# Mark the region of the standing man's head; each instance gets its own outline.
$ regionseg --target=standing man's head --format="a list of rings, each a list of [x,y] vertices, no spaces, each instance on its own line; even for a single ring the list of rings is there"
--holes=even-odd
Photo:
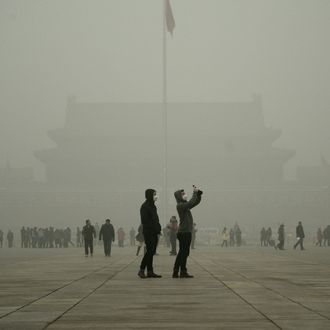
[[[158,199],[157,193],[156,190],[152,189],[147,189],[145,192],[145,197],[147,201],[151,203],[155,203]]]
[[[86,225],[90,225],[90,220],[88,218],[86,221]]]
[[[183,190],[185,189],[179,189],[181,190],[177,190],[174,194],[175,198],[178,203],[181,202],[187,201],[188,197],[185,191]]]
[[[302,222],[300,221],[297,223],[300,225],[302,225]]]
[[[110,219],[106,219],[106,224],[110,224]]]

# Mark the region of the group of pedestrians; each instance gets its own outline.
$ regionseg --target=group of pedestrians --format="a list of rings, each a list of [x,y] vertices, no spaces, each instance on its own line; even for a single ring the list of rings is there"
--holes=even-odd
[[[260,232],[260,242],[261,246],[269,246],[273,247],[277,250],[284,250],[285,244],[285,227],[283,223],[279,226],[277,233],[278,235],[278,241],[277,245],[275,241],[272,237],[272,229],[269,227],[267,230],[263,227]],[[293,249],[295,249],[299,246],[301,250],[305,250],[304,245],[305,234],[303,226],[301,221],[299,221],[297,226],[296,227],[296,242],[293,246]]]
[[[14,245],[14,235],[12,231],[10,230],[8,230],[6,237],[7,240],[7,244],[8,248],[12,248]],[[0,248],[3,248],[4,244],[4,233],[0,228]]]
[[[238,224],[235,224],[234,228],[230,228],[229,231],[226,226],[223,229],[221,234],[222,240],[221,247],[228,247],[228,246],[232,247],[236,245],[238,247],[240,247],[242,244],[242,232]]]
[[[62,248],[62,247],[66,248],[70,246],[74,246],[74,245],[71,239],[71,230],[69,226],[63,229],[55,229],[51,226],[42,228],[43,227],[25,228],[24,225],[21,229],[21,247],[24,248]]]
[[[327,225],[323,230],[320,228],[318,228],[316,236],[317,238],[316,242],[316,246],[323,247],[321,246],[326,247],[326,246],[330,247],[330,225]]]
[[[261,230],[260,235],[260,240],[261,246],[274,246],[274,241],[272,237],[272,231],[271,227],[268,227],[266,230],[264,226]]]
[[[111,223],[110,219],[106,219],[105,223],[101,227],[98,234],[99,236],[99,241],[103,241],[104,251],[105,257],[111,257],[111,250],[112,244],[115,240],[115,233],[113,225]],[[82,234],[84,242],[85,256],[88,257],[88,255],[93,256],[94,248],[94,239],[96,239],[96,232],[95,228],[91,223],[91,222],[88,218],[85,225],[82,230]]]
[[[71,240],[71,228],[67,227],[63,229],[55,229],[52,227],[27,227],[23,226],[20,231],[20,244],[21,248],[65,248],[70,246],[68,245],[75,246]],[[8,230],[6,237],[7,241],[7,245],[10,249],[14,247],[14,234],[12,230]],[[4,234],[2,230],[0,230],[0,247],[2,248],[4,244]]]

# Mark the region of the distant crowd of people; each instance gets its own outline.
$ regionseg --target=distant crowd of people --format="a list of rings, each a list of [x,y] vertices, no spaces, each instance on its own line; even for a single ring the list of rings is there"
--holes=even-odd
[[[272,235],[272,229],[269,227],[268,229],[262,228],[260,232],[260,246],[270,246],[280,250],[285,250],[285,241],[286,237],[284,224],[282,223],[279,227],[277,232],[278,236],[277,235],[278,244],[275,240]],[[323,229],[320,228],[318,229],[316,235],[316,246],[330,246],[330,225]],[[303,226],[301,221],[299,221],[296,227],[296,241],[292,248],[296,249],[299,245],[300,250],[305,250],[304,243],[305,238],[305,234]]]
[[[330,246],[330,224],[323,229],[323,230],[320,228],[318,228],[316,235],[316,246],[322,247]]]
[[[233,228],[231,228],[228,230],[226,226],[224,228],[221,233],[222,239],[221,247],[232,247],[236,246],[239,247],[242,245],[242,232],[238,224],[236,223]]]
[[[12,231],[10,229],[7,233],[6,237],[7,241],[7,245],[10,249],[11,248],[14,246],[14,235]],[[4,233],[1,229],[0,231],[0,247],[1,249],[4,245]]]
[[[160,237],[162,242],[165,247],[170,248],[169,254],[173,256],[177,256],[177,235],[179,231],[179,223],[176,217],[177,216],[172,216],[167,224],[162,230],[162,237]],[[191,245],[191,249],[195,248],[196,235],[197,231],[196,223],[193,223],[192,232]]]
[[[20,231],[20,243],[21,248],[66,248],[70,246],[85,247],[85,236],[89,234],[79,227],[76,230],[76,239],[73,243],[70,226],[63,229],[48,227],[25,227],[23,226]],[[173,215],[167,225],[163,227],[162,234],[158,237],[159,243],[170,249],[169,254],[173,256],[177,256],[177,235],[179,228],[179,221]],[[281,224],[278,229],[276,238],[274,237],[272,227],[267,228],[263,227],[260,232],[260,245],[263,247],[273,247],[280,250],[284,250],[285,241],[288,236],[286,234],[284,224]],[[237,222],[233,227],[229,229],[225,226],[220,234],[221,241],[219,243],[221,247],[239,247],[245,243],[242,237],[242,232]],[[143,228],[142,223],[136,231],[132,226],[129,232],[129,246],[137,246],[136,256],[140,254],[141,249],[144,245]],[[314,240],[315,245],[321,247],[330,247],[330,224],[324,228],[318,228]],[[12,248],[15,243],[14,238],[15,236],[13,230],[8,230],[7,235],[0,229],[0,248],[4,247],[5,243],[7,247]],[[304,230],[301,221],[296,228],[296,247],[304,248],[303,244],[305,236]],[[126,239],[126,232],[121,226],[117,231],[118,247],[124,247]],[[95,231],[95,238],[99,237],[99,241],[96,240],[96,244],[100,244],[103,239],[103,234],[102,227],[107,228],[103,225],[100,227],[97,222],[93,227]],[[197,229],[196,223],[193,223],[191,249],[195,249]],[[115,229],[111,235],[112,242],[115,241]]]

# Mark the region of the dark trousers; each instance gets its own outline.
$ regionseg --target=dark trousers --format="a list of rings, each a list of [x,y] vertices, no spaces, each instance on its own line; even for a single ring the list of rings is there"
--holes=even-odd
[[[304,249],[303,245],[303,241],[304,239],[303,238],[299,238],[295,245],[294,246],[295,249],[298,245],[300,245],[300,249],[303,250]]]
[[[176,248],[177,243],[176,242],[177,238],[177,234],[175,233],[171,233],[170,236],[171,249],[171,253],[175,254],[177,253]]]
[[[111,239],[107,240],[103,240],[104,250],[104,252],[106,256],[110,256],[111,255],[111,251],[112,241]]]
[[[279,240],[279,243],[277,244],[277,248],[281,249],[279,250],[284,250],[284,240]]]
[[[84,240],[85,248],[85,255],[88,255],[90,249],[90,253],[92,256],[93,252],[93,239],[86,239]]]
[[[158,236],[157,234],[149,233],[144,233],[145,245],[146,249],[146,253],[145,253],[141,263],[140,268],[143,272],[144,271],[146,267],[148,272],[153,272],[153,256],[155,255],[158,242]]]
[[[174,266],[174,271],[178,271],[181,270],[181,272],[187,272],[187,266],[186,268],[187,259],[189,255],[190,251],[190,247],[192,238],[192,234],[190,232],[180,233],[180,231],[177,235],[177,239],[179,240],[179,250]]]
[[[223,240],[222,244],[221,245],[222,248],[225,244],[226,247],[228,247],[228,241],[227,240]]]

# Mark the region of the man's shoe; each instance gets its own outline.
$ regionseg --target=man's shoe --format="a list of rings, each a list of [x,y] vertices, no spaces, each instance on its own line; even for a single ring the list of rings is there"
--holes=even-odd
[[[140,270],[138,273],[138,276],[143,279],[147,278],[144,272],[145,271]]]
[[[185,272],[184,273],[180,273],[180,278],[192,278],[195,276],[188,274],[190,273]]]
[[[178,271],[173,271],[172,278],[179,278],[179,274]]]
[[[157,274],[153,272],[148,272],[147,275],[148,278],[161,278],[162,276]]]

